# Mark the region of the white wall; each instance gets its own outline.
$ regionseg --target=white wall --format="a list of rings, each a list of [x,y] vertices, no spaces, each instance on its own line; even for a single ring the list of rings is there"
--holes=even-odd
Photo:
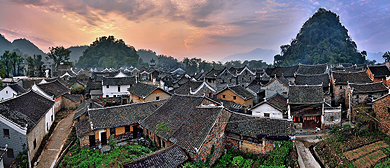
[[[253,116],[264,117],[264,113],[268,113],[270,114],[270,118],[283,119],[283,114],[279,111],[273,107],[266,103],[263,104],[253,109],[252,110],[252,114]]]
[[[120,92],[118,92],[118,85],[109,85],[109,88],[107,88],[107,85],[103,85],[102,88],[103,98],[107,97],[108,94],[108,97],[114,97],[114,94],[117,98],[118,97],[122,95],[127,95],[131,94],[126,90],[131,87],[129,86],[131,85],[120,85]]]
[[[275,81],[265,87],[263,87],[261,88],[265,90],[265,97],[268,98],[272,97],[274,94],[278,93],[283,96],[287,96],[286,92],[287,94],[288,92],[288,88],[287,88],[283,85],[277,81]]]
[[[8,86],[7,86],[2,90],[0,92],[0,101],[1,101],[14,97],[12,96],[18,94]]]
[[[54,106],[46,113],[45,118],[45,134],[47,134],[49,130],[55,119],[55,117]],[[52,119],[53,117],[53,121]]]

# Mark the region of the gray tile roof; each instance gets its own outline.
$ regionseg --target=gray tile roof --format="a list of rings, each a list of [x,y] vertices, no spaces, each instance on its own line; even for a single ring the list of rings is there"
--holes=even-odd
[[[93,109],[88,110],[89,121],[93,124],[92,128],[93,130],[107,128],[111,128],[128,125],[135,124],[142,120],[151,114],[159,107],[166,102],[166,98],[165,100],[154,101],[146,102],[116,106],[103,108]]]
[[[180,147],[176,145],[171,146],[152,153],[144,156],[142,156],[124,165],[125,168],[174,168],[178,167],[188,159],[188,157]]]
[[[218,94],[224,91],[225,90],[229,89],[230,90],[245,100],[248,100],[254,97],[254,95],[243,87],[239,85],[235,86],[229,86],[216,93],[217,94]]]
[[[103,85],[131,85],[136,83],[136,81],[135,77],[117,77],[119,78],[111,77],[103,77]]]
[[[249,115],[242,114],[236,113],[232,113],[232,114],[226,127],[225,131],[237,134],[254,138],[258,138],[258,136],[263,137],[265,136],[269,138],[274,137],[286,137],[294,135],[295,131],[293,125],[293,121],[289,121],[285,119],[275,119],[256,117]]]
[[[349,85],[352,89],[353,87],[353,93],[367,93],[384,92],[388,92],[388,88],[381,82],[376,82],[374,83],[369,83],[361,84],[349,83]]]
[[[289,88],[288,100],[288,104],[319,104],[324,102],[324,97],[322,85],[291,85]]]
[[[26,92],[26,90],[19,85],[17,84],[9,84],[11,85],[6,85],[8,86],[18,94],[21,94]]]
[[[84,119],[76,123],[74,127],[75,127],[76,131],[77,138],[80,138],[92,131],[91,128],[90,122],[89,122],[88,118],[84,118]]]
[[[141,121],[140,126],[154,133],[158,136],[164,139],[175,143],[183,149],[192,153],[197,153],[204,141],[207,137],[214,124],[223,111],[223,107],[201,107],[201,103],[205,100],[212,100],[207,98],[202,97],[178,95],[173,95],[166,103],[156,110],[153,114]],[[158,125],[167,124],[164,130],[157,131]]]
[[[75,120],[80,117],[86,113],[87,113],[89,107],[90,109],[97,108],[102,108],[103,106],[99,104],[94,101],[92,100],[94,99],[88,99],[86,100],[80,104],[76,110],[76,111],[74,115],[73,120]]]
[[[270,77],[274,77],[276,75],[278,77],[282,76],[287,77],[293,77],[295,73],[296,73],[299,66],[297,64],[296,66],[286,67],[274,67],[274,68],[270,74],[269,75]]]
[[[366,72],[367,71],[360,71],[356,72],[333,72],[332,75],[336,85],[347,85],[348,81],[350,83],[372,83],[372,80],[371,80]]]
[[[10,120],[22,126],[28,125],[28,132],[30,132],[54,105],[54,101],[50,100],[43,96],[31,90],[28,91],[14,98],[8,99],[0,103],[0,114],[4,116]]]
[[[80,94],[72,94],[66,93],[67,94],[63,95],[65,99],[66,98],[72,101],[73,102],[77,103],[77,102],[81,101],[82,95]]]
[[[154,92],[154,91],[159,89],[160,90],[167,93],[167,94],[171,94],[168,92],[167,92],[164,90],[155,86],[150,85],[139,82],[129,88],[128,89],[128,90],[130,93],[135,95],[141,98],[145,98],[147,97]]]
[[[187,82],[179,87],[179,88],[174,89],[173,92],[176,94],[187,95],[191,95],[190,92],[190,90],[193,91],[200,87],[201,86],[203,82],[199,81],[189,81]]]
[[[300,85],[317,85],[322,84],[323,87],[329,87],[330,79],[329,74],[325,73],[323,74],[305,75],[303,75],[297,74],[295,78],[295,84]]]
[[[390,71],[387,67],[386,65],[372,65],[367,67],[369,68],[369,69],[375,78],[382,78],[388,76],[390,76]]]
[[[299,74],[307,75],[318,74],[323,74],[327,72],[327,64],[310,65],[306,65],[300,64],[298,68],[296,73]]]
[[[52,81],[47,83],[36,85],[47,94],[50,96],[54,96],[54,98],[57,98],[71,91],[70,90],[69,88],[68,88],[60,82],[57,80]]]

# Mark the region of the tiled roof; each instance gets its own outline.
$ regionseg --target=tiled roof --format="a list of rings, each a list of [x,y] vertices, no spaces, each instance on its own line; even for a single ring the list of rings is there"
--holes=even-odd
[[[203,97],[189,96],[173,95],[166,103],[156,110],[153,114],[141,121],[140,125],[144,128],[154,133],[158,136],[164,139],[172,142],[189,152],[197,153],[218,118],[223,111],[223,107],[201,107],[202,100],[210,100]],[[166,124],[165,129],[157,130],[158,126],[162,125]]]
[[[375,83],[357,84],[353,83],[349,83],[349,85],[352,89],[353,87],[353,93],[365,93],[382,92],[387,92],[388,90],[388,88],[381,82],[375,82]]]
[[[369,69],[376,79],[377,78],[382,78],[388,76],[390,76],[390,72],[386,65],[371,65],[373,66],[368,66]]]
[[[293,121],[289,121],[284,119],[272,119],[268,118],[256,117],[249,115],[242,114],[236,113],[232,113],[232,114],[226,127],[226,132],[229,132],[237,134],[254,138],[258,138],[258,136],[262,137],[266,136],[267,137],[287,137],[293,135],[295,131],[293,125]]]
[[[95,109],[90,109],[88,112],[89,119],[93,125],[93,130],[105,128],[112,128],[122,126],[129,125],[137,123],[145,118],[151,114],[159,107],[166,102],[166,98],[165,100],[154,101],[146,102],[117,106]]]
[[[103,106],[97,103],[91,99],[88,99],[86,100],[80,104],[76,110],[76,111],[74,115],[73,120],[75,120],[86,113],[88,111],[88,107],[89,109],[98,108],[102,108]]]
[[[33,83],[38,84],[42,81],[43,78],[25,78],[20,80],[24,81],[23,82],[23,88],[26,89],[32,88],[31,87],[35,84]]]
[[[176,84],[176,83],[180,85],[181,85],[186,83],[191,80],[189,79],[191,78],[189,78],[185,75],[181,75],[181,77],[177,80],[172,83]]]
[[[117,77],[119,78],[111,77],[104,77],[103,80],[103,85],[128,85],[135,84],[136,82],[136,81],[135,77]]]
[[[26,92],[26,90],[19,85],[17,84],[9,84],[11,85],[6,85],[8,86],[18,94],[21,94]]]
[[[73,94],[65,93],[67,94],[63,95],[64,97],[76,103],[80,101],[81,101],[82,95],[80,94]]]
[[[28,125],[28,132],[30,132],[41,119],[41,118],[45,116],[48,111],[53,107],[54,101],[50,100],[31,90],[30,90],[25,93],[21,94],[21,95],[14,98],[8,99],[0,103],[0,114],[4,116],[10,120],[22,126]]]
[[[317,85],[322,84],[323,87],[329,87],[330,79],[328,74],[326,73],[322,74],[308,75],[303,75],[297,74],[295,78],[295,84],[300,85]]]
[[[102,90],[102,83],[100,82],[89,82],[87,83],[86,92],[89,93],[90,91],[91,90]]]
[[[171,146],[152,153],[141,157],[137,158],[129,163],[124,165],[125,168],[175,168],[179,166],[183,163],[188,159],[188,157],[180,147],[176,145]]]
[[[164,90],[155,86],[150,85],[139,82],[129,88],[128,90],[130,93],[135,95],[141,98],[145,98],[149,96],[151,94],[156,90],[159,89],[167,93],[167,94],[171,94]]]
[[[208,72],[205,77],[208,78],[216,78],[216,76],[217,76],[225,69],[214,69],[214,68]]]
[[[316,74],[322,74],[326,73],[327,69],[327,64],[311,65],[306,65],[300,64],[298,68],[296,73],[299,74],[307,75]]]
[[[276,81],[280,81],[278,82],[287,87],[289,86],[289,81],[285,78],[283,77],[285,76],[280,76],[282,77],[277,77],[273,78],[267,83],[261,86],[264,87],[265,87],[270,84]]]
[[[287,77],[293,77],[295,73],[296,73],[299,66],[297,64],[296,66],[286,67],[274,67],[274,68],[270,74],[269,75],[270,77],[274,77],[276,75],[278,77],[282,76]]]
[[[194,91],[201,86],[203,82],[199,81],[189,81],[174,90],[172,91],[176,94],[186,95],[190,95],[190,89],[193,92]]]
[[[247,87],[247,89],[249,89],[255,92],[255,93],[259,93],[265,90],[261,89],[260,81],[261,82],[259,79],[256,79],[252,81]]]
[[[350,83],[372,83],[372,81],[369,77],[367,73],[364,71],[360,71],[358,72],[333,72],[332,74],[336,84],[340,84],[347,85],[348,81]]]
[[[254,97],[254,95],[243,87],[239,85],[235,86],[229,86],[224,89],[223,89],[217,93],[215,94],[218,94],[228,89],[235,93],[235,94],[239,96],[245,100],[248,100]]]
[[[76,131],[77,138],[81,138],[82,137],[88,133],[92,131],[91,128],[90,122],[89,122],[88,118],[84,118],[84,119],[76,123],[74,127],[75,127]]]
[[[57,80],[54,80],[54,81],[42,84],[36,85],[47,94],[51,96],[55,95],[54,96],[54,98],[60,97],[61,96],[71,91],[70,90],[70,89],[65,86]]]
[[[281,110],[284,111],[288,110],[287,109],[287,99],[279,94],[277,93],[275,94],[271,97],[266,100],[267,102],[275,107],[276,107]]]
[[[289,88],[288,100],[288,104],[317,104],[325,102],[323,101],[324,97],[322,85],[291,85]]]

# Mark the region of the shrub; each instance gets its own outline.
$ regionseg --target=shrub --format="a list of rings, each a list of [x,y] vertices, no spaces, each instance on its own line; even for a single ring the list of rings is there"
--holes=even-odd
[[[253,162],[253,160],[251,159],[246,159],[244,165],[243,163],[243,168],[250,168],[252,166]]]
[[[233,162],[232,163],[237,166],[241,167],[244,162],[244,158],[241,156],[237,156],[233,158]]]

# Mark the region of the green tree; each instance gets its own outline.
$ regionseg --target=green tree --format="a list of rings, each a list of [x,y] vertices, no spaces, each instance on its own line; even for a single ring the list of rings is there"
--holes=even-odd
[[[6,50],[1,57],[1,61],[3,65],[6,72],[5,78],[6,77],[10,77],[10,73],[11,73],[13,67],[12,67],[13,65],[11,59],[11,55],[9,51],[7,50]]]
[[[55,47],[49,47],[50,52],[46,54],[49,56],[45,58],[48,59],[52,59],[54,62],[56,69],[57,71],[58,69],[58,65],[60,65],[60,63],[68,63],[69,58],[70,60],[70,55],[71,51],[67,49],[66,49],[62,46],[57,46]]]
[[[26,60],[28,64],[28,70],[27,75],[32,76],[34,76],[34,67],[35,67],[34,63],[34,59],[30,56],[29,57],[28,56]]]
[[[33,57],[34,61],[34,65],[36,66],[38,73],[37,71],[37,76],[40,77],[42,77],[44,74],[42,68],[42,67],[44,63],[42,60],[42,55],[35,55],[35,53]]]
[[[386,62],[390,62],[390,51],[387,51],[387,53],[386,51],[382,57],[383,58],[384,58]]]

